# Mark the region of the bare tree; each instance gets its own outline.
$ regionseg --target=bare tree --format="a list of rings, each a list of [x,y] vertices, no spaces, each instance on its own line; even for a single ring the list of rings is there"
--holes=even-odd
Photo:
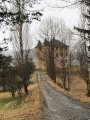
[[[43,40],[41,41],[45,40],[45,38],[49,41],[54,38],[59,38],[62,42],[66,42],[65,41],[64,37],[67,36],[67,31],[66,33],[67,29],[67,28],[64,21],[62,20],[64,19],[60,19],[52,17],[47,17],[49,18],[44,19],[41,23],[37,33],[38,37],[41,37],[39,38]]]
[[[90,73],[88,69],[88,62],[87,55],[86,46],[86,42],[85,42],[81,44],[77,50],[77,58],[80,64],[80,74],[84,81],[86,82],[87,86],[87,95],[90,96]]]
[[[23,61],[22,63],[21,54],[20,43],[19,39],[19,35],[20,35],[17,28],[17,31],[14,31],[13,36],[13,41],[12,41],[15,54],[15,57],[19,71],[18,72],[19,75],[22,79],[24,87],[26,94],[28,94],[28,89],[27,88],[29,83],[28,78],[29,80],[29,73],[30,75],[33,71],[34,66],[32,62],[31,63],[30,55],[31,41],[31,37],[28,25],[26,24],[25,23],[23,30],[23,34],[22,38],[23,42],[22,40],[23,44],[23,52],[22,50],[23,54]],[[28,65],[30,66],[27,66]]]
[[[90,1],[88,0],[72,0],[74,1],[70,0],[59,0],[61,1],[56,0],[54,3],[53,0],[50,4],[50,2],[45,0],[45,2],[48,6],[48,7],[60,9],[69,8],[74,8],[81,7],[83,5],[90,5]]]
[[[31,43],[31,38],[30,38],[31,36],[29,34],[29,25],[28,23],[24,23],[23,20],[23,18],[26,13],[26,4],[27,4],[25,0],[18,0],[20,1],[16,1],[17,6],[14,7],[13,11],[16,10],[14,11],[19,11],[19,17],[20,21],[16,24],[14,30],[12,34],[13,38],[12,36],[13,39],[12,42],[14,47],[15,57],[16,57],[17,65],[19,70],[17,74],[21,77],[23,83],[24,89],[26,93],[27,95],[28,93],[28,88],[27,90],[29,75],[30,74],[32,73],[34,66],[30,66],[33,65],[31,61],[28,60],[31,58],[29,58]],[[27,65],[28,63],[29,65],[31,68],[31,70]],[[29,74],[27,74],[28,72]],[[36,12],[35,13],[36,15]]]
[[[48,44],[49,48],[49,62],[47,62],[47,69],[49,74],[55,83],[56,81],[55,69],[54,58],[54,43],[55,37],[59,35],[60,30],[59,25],[59,20],[51,17],[49,18],[48,18],[43,21],[42,22],[40,26],[38,32],[39,30],[38,35],[42,40],[48,39],[46,40],[50,41],[50,44]]]
[[[20,56],[22,59],[23,62],[23,39],[22,37],[23,33],[23,29],[24,23],[28,23],[31,24],[33,20],[33,19],[40,20],[40,16],[42,16],[41,10],[37,9],[38,10],[34,10],[34,5],[38,4],[41,2],[37,0],[28,1],[26,0],[4,0],[6,1],[1,1],[0,4],[0,22],[3,26],[3,24],[9,26],[9,29],[11,32],[16,30],[17,28],[15,27],[18,27],[19,41],[20,52]]]
[[[23,48],[23,52],[22,50],[23,54],[23,58],[24,60],[28,58],[29,56],[30,51],[31,47],[32,37],[30,33],[29,26],[28,24],[24,24],[22,32],[22,38],[23,42],[22,40]],[[17,30],[13,32],[12,35],[13,40],[12,41],[13,49],[15,54],[15,58],[16,56],[19,60],[21,57],[21,52],[20,47],[19,34],[20,36],[18,27],[17,25],[16,29]]]
[[[28,88],[27,88],[30,83],[29,78],[30,80],[30,76],[34,70],[34,65],[32,61],[33,60],[28,60],[27,62],[23,63],[19,63],[17,66],[17,75],[22,79],[22,83],[24,87],[25,93],[28,94]]]
[[[87,41],[90,41],[89,37],[90,31],[90,30],[85,30],[88,29],[89,29],[88,22],[89,24],[89,20],[87,19],[90,19],[90,16],[86,15],[86,10],[85,9],[81,9],[81,14],[82,12],[84,16],[81,16],[81,26],[79,26],[83,29],[77,28],[76,28],[80,33],[82,43],[81,41],[81,44],[77,47],[79,47],[77,53],[78,51],[77,55],[78,61],[79,59],[80,67],[81,69],[80,74],[86,83],[87,85],[87,95],[90,96],[90,79],[89,64],[89,59],[87,47]],[[85,31],[88,31],[88,35],[86,34],[87,32]],[[87,16],[89,17],[86,17]]]
[[[18,76],[17,72],[17,68],[10,68],[12,67],[8,68],[7,75],[6,74],[7,84],[7,89],[10,93],[11,91],[12,97],[13,98],[15,98],[15,92],[18,91],[18,95],[21,95],[21,89],[23,86],[21,78]]]
[[[67,28],[63,20],[62,19],[60,20],[56,18],[55,18],[52,17],[48,18],[43,21],[42,22],[39,28],[38,32],[38,36],[43,40],[45,40],[45,37],[48,42],[49,40],[48,44],[49,48],[49,60],[47,62],[47,70],[49,74],[54,81],[55,83],[56,81],[56,77],[55,68],[54,53],[54,44],[55,38],[59,39],[63,43],[68,44],[66,43],[70,44],[71,36],[70,31],[71,33],[70,29]],[[68,76],[68,80],[70,79]],[[68,85],[69,87],[69,84]]]
[[[9,57],[3,55],[3,57],[2,62],[0,68],[1,66],[0,75],[1,79],[2,78],[1,80],[1,84],[3,88],[4,93],[7,89],[7,81],[6,77],[7,75],[7,71],[10,66],[12,60],[11,56],[7,56]]]

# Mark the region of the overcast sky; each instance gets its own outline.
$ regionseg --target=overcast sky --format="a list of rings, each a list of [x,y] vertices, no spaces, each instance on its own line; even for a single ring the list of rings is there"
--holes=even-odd
[[[64,9],[57,8],[53,8],[48,6],[48,4],[46,4],[46,2],[44,2],[44,0],[43,1],[43,3],[41,4],[40,8],[44,8],[43,16],[42,16],[41,20],[42,20],[50,16],[57,17],[58,18],[62,18],[65,22],[67,26],[73,28],[73,26],[77,25],[79,22],[79,9],[77,8],[62,8]],[[34,28],[39,25],[39,22],[34,21],[32,25],[31,25],[33,30],[36,30]],[[52,4],[51,0],[45,0],[49,2],[47,2],[48,3],[50,4],[51,2]],[[56,0],[52,0],[54,1]]]
[[[42,5],[41,3],[40,8],[44,8],[43,15],[41,19],[41,21],[50,16],[56,17],[60,19],[63,19],[65,22],[66,26],[70,27],[73,31],[73,27],[78,25],[79,21],[79,17],[80,11],[79,13],[79,8],[62,8],[64,9],[58,8],[53,8],[48,6],[48,4],[53,6],[54,5],[56,4],[52,1],[57,1],[55,0],[43,0]],[[37,21],[33,21],[33,22],[30,26],[31,31],[32,33],[36,33],[35,30],[36,32],[38,28],[40,24],[41,23]],[[35,40],[32,42],[34,42],[33,47],[37,44]],[[35,37],[35,34],[34,35]]]
[[[78,25],[79,21],[79,12],[78,8],[66,8],[62,9],[49,7],[46,3],[48,3],[50,5],[56,4],[56,1],[55,3],[56,0],[43,0],[43,2],[39,5],[39,9],[44,8],[43,15],[41,19],[41,21],[50,16],[57,17],[57,18],[61,18],[65,21],[66,25],[67,26],[71,28],[72,30],[73,28],[73,27]],[[30,30],[33,35],[35,34],[37,29],[39,26],[40,22],[34,20],[32,23],[31,25],[30,23]],[[1,40],[3,37],[2,36],[6,36],[5,35],[5,34],[3,35],[2,34],[2,32],[0,31]],[[36,41],[34,40],[33,44],[33,48],[36,44],[35,45]],[[9,44],[9,48],[12,49],[12,48]],[[9,36],[8,31],[7,34],[6,34],[8,36]],[[37,5],[36,7],[38,7]]]

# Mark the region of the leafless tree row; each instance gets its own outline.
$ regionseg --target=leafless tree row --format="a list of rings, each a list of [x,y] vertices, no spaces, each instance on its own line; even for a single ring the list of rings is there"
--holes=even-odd
[[[82,8],[81,11],[82,16],[81,17],[81,24],[80,28],[75,27],[75,29],[79,32],[80,36],[81,37],[79,37],[81,41],[78,45],[77,48],[77,58],[80,64],[80,69],[81,67],[80,74],[81,76],[86,83],[87,85],[87,95],[90,96],[90,70],[89,72],[90,66],[90,52],[89,48],[90,44],[89,45],[90,41],[90,39],[89,35],[90,37],[90,32],[89,25],[90,21],[88,20],[90,20],[90,16],[88,12],[90,11],[89,6],[90,8],[90,3],[88,3],[87,8]]]
[[[62,64],[61,66],[63,67],[58,69],[58,71],[55,65],[55,48],[54,43],[55,39],[57,39],[61,41],[62,43],[70,45],[71,37],[72,37],[71,30],[66,27],[64,21],[62,19],[60,20],[56,18],[50,17],[45,20],[43,21],[42,22],[38,31],[38,35],[42,40],[43,42],[46,39],[48,41],[49,53],[49,59],[47,61],[47,72],[51,78],[52,78],[55,83],[56,81],[56,77],[58,73],[60,75],[58,76],[62,79],[63,83],[63,85],[64,87],[62,88],[66,89],[66,82],[68,79],[68,90],[70,90],[70,62],[67,68],[66,67],[66,59],[64,55],[62,58],[62,63],[60,60],[60,64]],[[63,49],[63,46],[62,47]]]

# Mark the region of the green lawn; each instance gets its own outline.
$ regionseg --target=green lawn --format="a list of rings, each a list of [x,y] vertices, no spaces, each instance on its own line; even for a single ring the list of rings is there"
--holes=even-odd
[[[0,110],[6,110],[15,109],[19,107],[20,107],[21,103],[22,105],[24,100],[25,102],[26,96],[25,92],[24,94],[23,92],[22,97],[21,99],[17,98],[19,97],[17,96],[13,99],[9,92],[2,92],[4,93],[0,93]]]
[[[0,106],[4,106],[8,103],[13,101],[14,100],[10,97],[6,97],[8,98],[1,98],[0,101]]]

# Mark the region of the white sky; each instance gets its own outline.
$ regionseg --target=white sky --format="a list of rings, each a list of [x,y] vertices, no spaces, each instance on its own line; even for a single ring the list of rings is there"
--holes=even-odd
[[[44,8],[44,11],[43,11],[43,16],[42,15],[41,22],[42,20],[50,16],[57,17],[57,18],[62,18],[65,22],[66,23],[66,26],[70,27],[72,30],[74,26],[77,26],[79,22],[79,11],[78,8],[73,8],[71,9],[71,8],[65,8],[61,10],[61,9],[58,8],[56,9],[56,8],[50,8],[50,7],[49,8],[47,4],[45,4],[44,0],[43,1],[41,5],[39,5],[39,10],[40,8]],[[33,36],[35,36],[35,33],[37,33],[35,32],[37,29],[40,23],[40,22],[34,20],[30,26],[30,31],[32,32]],[[36,41],[34,39],[32,47],[34,47],[36,45]],[[45,0],[48,1],[49,4],[52,3],[52,0]],[[2,32],[0,32],[1,39],[3,35],[2,35]],[[10,49],[12,49],[12,46],[10,44],[9,47]],[[7,33],[7,36],[8,36],[8,33]],[[53,0],[54,2],[55,0]],[[35,8],[37,7],[37,6]],[[0,41],[2,41],[0,40]]]
[[[42,20],[46,18],[47,17],[51,16],[59,18],[63,18],[64,22],[65,20],[66,25],[70,27],[70,28],[74,28],[72,27],[78,24],[76,23],[79,23],[79,9],[77,8],[62,8],[64,9],[57,8],[53,8],[49,7],[46,3],[43,2],[41,6],[42,6],[42,9],[44,6],[44,12],[43,13]],[[38,22],[33,22],[33,24],[31,25],[34,31],[34,25],[35,27],[39,25]],[[50,1],[51,3],[51,0],[47,0]]]
[[[73,31],[74,26],[77,26],[79,23],[79,9],[77,8],[63,8],[65,9],[55,8],[50,7],[44,2],[43,1],[40,7],[43,8],[44,6],[44,10],[43,15],[41,19],[41,21],[50,16],[56,17],[60,19],[62,18],[65,22],[66,26],[70,27]],[[38,26],[39,28],[40,22],[36,21],[32,21],[34,22],[30,25],[31,27],[31,31],[34,35],[35,38],[35,34],[36,32],[34,31],[37,31]],[[34,39],[33,43],[34,42],[33,46],[34,48],[37,43]],[[49,4],[53,2],[51,0],[47,0]],[[56,0],[52,0],[54,1]]]

